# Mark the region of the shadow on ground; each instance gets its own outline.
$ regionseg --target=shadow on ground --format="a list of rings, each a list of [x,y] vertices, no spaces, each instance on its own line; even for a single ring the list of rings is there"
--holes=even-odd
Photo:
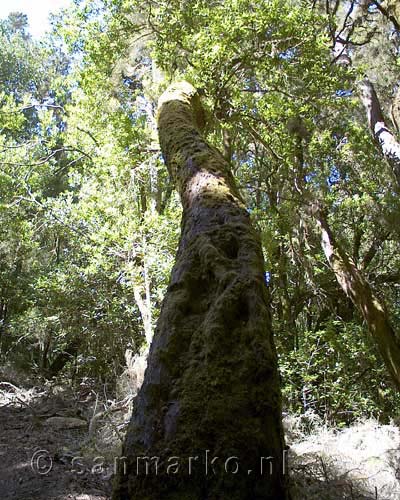
[[[84,387],[77,391],[58,391],[38,387],[20,388],[10,382],[0,380],[0,499],[5,500],[34,500],[38,499],[55,500],[107,500],[110,496],[113,470],[111,465],[107,463],[105,458],[95,458],[93,449],[89,456],[81,451],[86,442],[89,447],[89,433],[90,415],[93,410],[93,395]],[[77,458],[84,454],[85,458]]]

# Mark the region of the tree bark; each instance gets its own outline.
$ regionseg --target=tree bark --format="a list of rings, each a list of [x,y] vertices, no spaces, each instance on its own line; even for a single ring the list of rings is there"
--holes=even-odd
[[[387,125],[385,121],[377,95],[373,85],[368,79],[365,79],[359,84],[361,92],[361,99],[366,112],[370,130],[375,141],[379,147],[382,154],[389,164],[396,178],[398,187],[400,188],[400,144],[395,136]]]
[[[0,354],[2,354],[3,350],[3,338],[5,331],[6,327],[7,313],[7,302],[1,298],[0,303]]]
[[[390,323],[385,307],[374,294],[371,287],[353,261],[346,253],[337,242],[322,210],[318,208],[313,211],[321,230],[322,238],[321,242],[323,250],[330,266],[334,273],[338,282],[343,290],[360,312],[377,344],[380,353],[391,377],[396,387],[400,390],[400,342]]]
[[[373,138],[381,153],[388,163],[396,179],[398,187],[400,187],[400,144],[395,135],[386,124],[378,97],[372,82],[367,77],[359,83],[360,97],[366,113],[369,128]],[[335,34],[333,51],[335,63],[347,66],[351,66],[352,62],[349,50],[350,39],[356,26],[361,24],[368,10],[369,3],[373,3],[378,6],[378,2],[372,2],[365,0],[360,0],[357,4],[351,3],[342,28],[339,33]]]
[[[283,434],[281,420],[281,406],[277,358],[272,337],[263,259],[259,235],[253,228],[226,161],[220,153],[208,145],[201,135],[204,115],[198,95],[190,84],[182,82],[168,88],[160,99],[158,119],[160,143],[165,161],[180,193],[183,209],[181,237],[175,264],[152,342],[145,378],[127,434],[113,500],[137,499],[190,500],[210,499],[251,500],[261,499],[278,500],[288,498],[285,487]]]
[[[135,300],[142,318],[143,325],[147,346],[149,346],[151,342],[153,334],[152,321],[151,292],[151,286],[148,266],[147,261],[147,248],[145,236],[142,236],[142,249],[143,255],[142,264],[143,284],[134,284],[133,289]],[[144,291],[144,299],[142,294]]]

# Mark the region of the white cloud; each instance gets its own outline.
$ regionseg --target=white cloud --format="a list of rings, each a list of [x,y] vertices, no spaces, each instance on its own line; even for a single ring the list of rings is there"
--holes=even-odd
[[[0,0],[0,18],[4,19],[8,16],[10,12],[22,12],[28,15],[29,26],[29,30],[33,37],[40,37],[50,27],[48,19],[49,13],[57,11],[61,8],[66,7],[71,3],[71,0]]]

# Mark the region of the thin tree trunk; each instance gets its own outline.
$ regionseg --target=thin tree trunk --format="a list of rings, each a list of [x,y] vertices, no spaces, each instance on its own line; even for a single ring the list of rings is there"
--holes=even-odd
[[[395,136],[387,125],[385,121],[377,95],[373,85],[368,79],[364,79],[359,85],[361,93],[361,99],[366,112],[370,130],[375,141],[379,147],[382,154],[389,164],[396,178],[398,185],[400,189],[400,144]]]
[[[46,372],[48,365],[48,355],[50,348],[52,336],[52,332],[48,333],[47,332],[45,339],[43,343],[42,353],[41,362],[42,372]]]
[[[359,83],[360,97],[366,113],[369,128],[373,138],[383,156],[391,167],[399,187],[400,187],[400,144],[395,136],[388,126],[385,120],[378,97],[372,82],[367,77]],[[356,26],[361,24],[366,13],[370,2],[366,0],[361,0],[357,3],[353,2],[350,5],[343,28],[335,36],[333,52],[336,63],[348,66],[352,65],[351,55],[348,49],[351,36]]]
[[[7,316],[7,304],[5,300],[1,299],[0,302],[0,353],[2,353],[3,347],[3,337],[5,332]]]
[[[142,245],[143,259],[142,263],[143,267],[144,290],[145,298],[142,297],[142,285],[134,285],[133,291],[135,300],[142,318],[145,336],[147,345],[149,346],[151,342],[153,334],[152,321],[151,296],[149,272],[147,262],[147,257],[146,240],[144,236],[142,238]]]
[[[385,8],[385,6],[377,0],[370,2],[375,5],[382,14],[390,21],[391,21],[396,31],[400,31],[400,18],[398,19],[395,17],[400,15],[400,8],[398,4],[398,0],[392,0],[392,2],[386,2],[389,8]]]
[[[151,347],[144,381],[123,449],[124,455],[113,500],[141,499],[186,500],[215,499],[248,500],[262,499],[279,500],[287,498],[282,467],[284,455],[279,382],[276,353],[272,337],[263,259],[259,235],[253,228],[226,161],[221,154],[206,143],[200,132],[204,115],[199,98],[194,88],[185,81],[170,87],[160,99],[158,120],[160,141],[165,161],[180,193],[183,206],[182,233],[174,267]]]
[[[390,323],[385,307],[374,294],[371,287],[353,261],[345,252],[337,242],[322,210],[318,208],[313,211],[321,230],[322,236],[321,244],[327,260],[343,290],[357,308],[364,318],[371,333],[376,342],[381,355],[392,379],[397,388],[400,389],[400,342]]]

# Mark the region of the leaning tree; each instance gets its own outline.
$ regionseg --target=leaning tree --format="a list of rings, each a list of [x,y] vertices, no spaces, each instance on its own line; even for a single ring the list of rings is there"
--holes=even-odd
[[[127,434],[113,498],[117,500],[130,499],[270,499],[276,500],[288,498],[285,486],[284,449],[281,416],[280,388],[276,355],[270,324],[269,302],[260,239],[252,224],[227,162],[219,151],[209,145],[202,135],[205,117],[198,93],[188,82],[181,82],[169,87],[160,98],[158,116],[159,139],[165,162],[179,192],[183,207],[181,238],[169,286],[165,297],[150,351],[145,378]]]

